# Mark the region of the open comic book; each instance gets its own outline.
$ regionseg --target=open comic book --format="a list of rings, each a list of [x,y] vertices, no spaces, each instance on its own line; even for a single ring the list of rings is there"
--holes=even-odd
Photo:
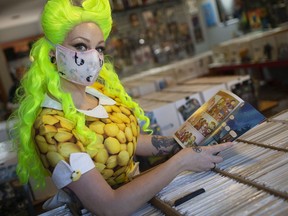
[[[261,113],[248,103],[244,101],[236,95],[229,91],[221,90],[206,102],[189,117],[174,134],[175,139],[183,148],[195,145],[211,145],[235,140],[235,139],[266,119]]]

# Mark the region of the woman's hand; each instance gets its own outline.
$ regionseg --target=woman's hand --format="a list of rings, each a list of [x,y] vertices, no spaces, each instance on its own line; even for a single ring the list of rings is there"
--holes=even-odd
[[[205,171],[215,168],[216,164],[222,162],[223,160],[222,156],[218,156],[219,152],[224,150],[233,146],[233,143],[229,142],[225,143],[211,146],[195,146],[190,148],[186,148],[182,149],[179,153],[173,156],[173,159],[176,159],[179,164],[180,162],[183,166],[183,170],[181,171],[187,170],[196,172]]]

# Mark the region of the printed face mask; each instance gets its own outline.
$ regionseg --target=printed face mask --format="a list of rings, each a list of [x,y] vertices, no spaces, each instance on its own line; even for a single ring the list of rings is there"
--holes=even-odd
[[[88,86],[93,84],[97,78],[102,67],[104,62],[104,58],[102,54],[100,54],[97,50],[93,49],[88,51],[83,52],[79,52],[72,50],[60,45],[56,45],[56,56],[57,68],[60,76],[65,79],[78,84]]]

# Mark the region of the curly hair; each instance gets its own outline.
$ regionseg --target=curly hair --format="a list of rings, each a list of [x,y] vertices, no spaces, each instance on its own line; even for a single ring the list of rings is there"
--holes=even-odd
[[[31,65],[21,81],[21,86],[17,91],[19,107],[11,117],[16,120],[13,130],[13,139],[18,149],[18,158],[17,173],[22,183],[27,183],[30,177],[34,179],[38,186],[45,186],[45,176],[49,174],[42,164],[37,152],[33,135],[33,125],[40,111],[45,94],[49,92],[55,99],[61,102],[63,111],[66,117],[75,123],[77,132],[81,135],[85,136],[89,142],[87,148],[91,147],[96,140],[96,135],[85,126],[85,116],[77,111],[73,102],[71,95],[62,91],[60,85],[60,79],[55,65],[50,62],[49,52],[56,48],[50,43],[57,44],[62,44],[67,34],[77,25],[84,22],[92,22],[97,24],[103,32],[105,41],[109,35],[112,25],[111,9],[109,4],[109,0],[86,0],[72,4],[69,0],[48,0],[44,8],[41,19],[44,36],[34,43],[30,53]],[[134,102],[124,89],[111,63],[105,59],[105,63],[99,75],[104,82],[104,91],[121,99],[121,102],[133,110],[138,119],[146,123],[142,127],[143,131],[149,132],[149,119],[145,116],[143,111],[136,102]]]

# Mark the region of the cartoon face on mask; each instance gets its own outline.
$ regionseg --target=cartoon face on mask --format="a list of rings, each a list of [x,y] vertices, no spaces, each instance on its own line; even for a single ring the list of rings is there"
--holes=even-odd
[[[72,50],[60,45],[56,45],[56,56],[57,68],[60,76],[65,79],[78,84],[86,86],[92,85],[95,82],[104,63],[104,59],[103,54],[101,54],[96,50],[94,49],[82,52]]]

